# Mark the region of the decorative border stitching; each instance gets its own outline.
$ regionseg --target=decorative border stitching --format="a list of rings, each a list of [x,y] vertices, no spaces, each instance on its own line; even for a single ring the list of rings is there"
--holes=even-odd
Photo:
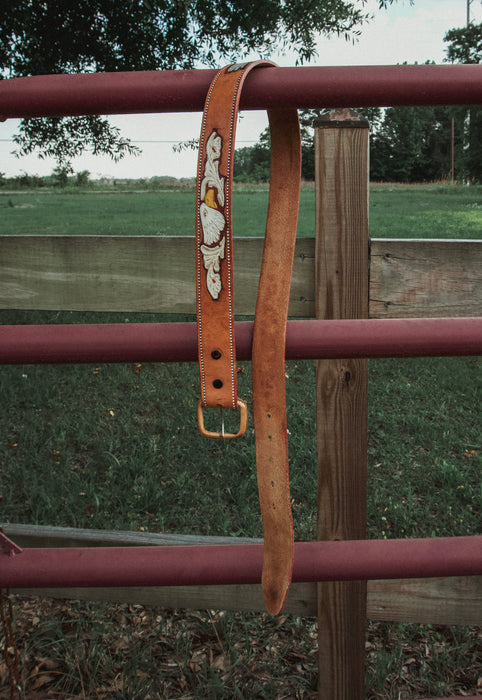
[[[201,244],[200,237],[197,241],[197,280],[199,351],[202,399],[203,405],[206,405],[206,386],[202,329],[201,282],[201,255],[205,261],[204,268],[214,271],[215,264],[220,265],[220,258],[226,258],[228,283],[228,310],[231,386],[231,392],[233,399],[233,409],[237,409],[236,392],[236,370],[234,356],[234,316],[232,286],[233,273],[231,264],[232,246],[231,240],[232,236],[231,204],[232,196],[231,178],[232,168],[232,155],[239,89],[243,78],[250,70],[245,70],[250,64],[234,64],[220,70],[214,78],[207,95],[202,121],[198,167],[198,175],[196,195],[197,219],[197,230],[204,233],[203,221],[202,217],[204,213],[214,226],[213,230],[219,227],[221,220],[209,212],[205,201],[206,193],[203,184],[207,180],[206,171],[207,162],[206,151],[207,143],[205,139],[209,106],[214,88],[221,75],[228,72],[241,71],[234,87],[228,141],[227,169],[224,180],[227,184],[223,187],[225,198],[224,204],[225,234],[222,243],[226,245],[226,250],[218,251]],[[214,295],[207,287],[213,299],[217,299],[219,293]],[[217,132],[214,128],[208,140]],[[211,258],[206,265],[206,256]],[[201,179],[203,168],[205,177]],[[203,203],[206,208],[201,209]]]

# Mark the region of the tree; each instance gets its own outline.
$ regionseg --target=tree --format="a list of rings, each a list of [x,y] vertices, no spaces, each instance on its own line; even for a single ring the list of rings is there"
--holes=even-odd
[[[268,182],[270,178],[271,157],[270,146],[270,134],[268,126],[260,136],[259,142],[250,147],[244,147],[236,150],[235,154],[234,169],[234,177],[237,182]],[[302,177],[306,180],[314,180],[314,159],[313,138],[312,131],[303,125],[303,121],[301,121]]]
[[[444,41],[449,44],[446,51],[448,61],[453,63],[478,64],[481,62],[482,54],[482,24],[471,24],[465,27],[452,29],[447,32],[444,37]]]
[[[432,106],[397,106],[384,109],[376,107],[361,107],[353,110],[369,121],[370,130],[370,179],[375,181],[422,182],[439,180],[447,177],[450,172],[451,160],[450,155],[451,117],[466,108],[457,107]],[[262,135],[257,145],[236,151],[235,174],[238,180],[249,181],[269,180],[269,133],[267,129]],[[314,153],[312,124],[316,118],[330,110],[302,110],[300,117],[302,132],[302,175],[305,180],[314,180]],[[456,153],[462,147],[462,137],[457,126],[455,136]],[[260,153],[264,154],[264,172],[254,166],[260,163]],[[260,172],[264,173],[264,177],[259,177]]]
[[[382,124],[371,140],[370,156],[371,162],[371,179],[381,181],[410,182],[434,181],[447,177],[450,171],[450,162],[451,108],[435,106],[398,106],[386,108]]]
[[[254,146],[237,149],[235,153],[234,168],[233,174],[236,182],[254,182],[256,183],[269,181],[270,175],[270,155],[269,144],[258,143]]]
[[[52,157],[56,160],[59,168],[72,168],[71,159],[81,155],[89,144],[93,155],[100,154],[108,155],[116,162],[127,154],[135,155],[140,153],[140,149],[132,144],[129,140],[122,136],[119,129],[111,125],[107,119],[96,115],[77,117],[30,118],[22,120],[18,132],[13,138],[18,147],[15,152],[18,157],[38,151],[38,158]]]
[[[236,150],[235,155],[233,175],[236,181],[241,182],[267,182],[270,178],[270,165],[271,161],[270,150],[270,132],[268,126],[260,135],[258,143],[251,147],[246,147]]]
[[[237,149],[234,166],[234,175],[236,180],[240,182],[255,182],[268,181],[270,174],[270,160],[269,131],[267,127],[260,136],[259,142],[254,146]],[[315,180],[315,170],[313,136],[313,130],[312,126],[315,119],[329,110],[305,109],[300,112],[302,166],[302,179],[309,181]],[[382,110],[377,107],[364,107],[355,110],[368,120],[372,129],[378,129],[382,116]]]
[[[69,166],[62,166],[58,165],[53,171],[51,177],[53,183],[55,187],[65,188],[68,183],[68,179],[72,172],[72,168]]]
[[[227,0],[86,0],[68,4],[61,0],[13,0],[0,4],[0,77],[15,77],[41,74],[187,68],[241,59],[252,52],[265,56],[276,49],[288,47],[298,55],[300,62],[308,61],[316,55],[316,42],[318,35],[341,35],[348,39],[356,37],[370,17],[365,8],[367,0],[265,0],[261,3]],[[19,155],[37,150],[45,156],[50,154],[53,142],[48,135],[53,128],[56,133],[56,156],[60,165],[67,165],[73,156],[68,147],[69,140],[80,141],[97,151],[119,158],[133,150],[132,144],[114,133],[107,121],[95,117],[88,120],[41,120],[53,126],[42,127],[37,119],[33,124],[23,122],[18,135]],[[380,9],[390,4],[395,0],[379,0]],[[33,134],[43,131],[42,139],[34,139]]]
[[[81,187],[87,187],[89,184],[89,180],[90,172],[87,170],[83,170],[76,173],[76,180],[75,182],[76,186]]]
[[[478,106],[457,108],[457,121],[458,131],[464,131],[462,151],[457,159],[456,168],[459,173],[469,181],[478,182],[482,181],[482,108]],[[448,62],[478,64],[482,62],[482,24],[470,24],[465,27],[452,29],[447,32],[443,40],[449,44],[446,51]]]

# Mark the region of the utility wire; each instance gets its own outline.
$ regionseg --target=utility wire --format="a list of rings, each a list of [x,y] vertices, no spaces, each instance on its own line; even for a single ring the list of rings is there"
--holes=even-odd
[[[179,143],[179,140],[131,140],[131,143],[139,143],[139,144],[143,143],[147,144],[150,143],[171,144],[175,144]],[[238,143],[257,143],[257,140],[239,140]],[[0,142],[4,142],[15,143],[14,139],[8,139],[0,138]]]

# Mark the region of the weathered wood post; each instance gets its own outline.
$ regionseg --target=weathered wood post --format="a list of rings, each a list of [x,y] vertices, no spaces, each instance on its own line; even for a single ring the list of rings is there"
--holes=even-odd
[[[368,192],[369,184],[368,151],[369,135],[368,122],[349,109],[335,111],[315,121],[316,241],[316,317],[320,319],[343,319],[366,318],[368,314]],[[317,363],[318,540],[360,539],[365,537],[366,526],[367,400],[367,360],[324,360]],[[324,700],[361,700],[365,695],[364,676],[366,603],[366,582],[361,582],[318,583],[319,663],[319,699]]]

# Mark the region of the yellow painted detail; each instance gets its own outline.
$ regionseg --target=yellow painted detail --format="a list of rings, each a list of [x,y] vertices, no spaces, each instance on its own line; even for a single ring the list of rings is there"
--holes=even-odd
[[[213,189],[208,189],[206,193],[205,198],[204,200],[206,205],[211,208],[217,209],[218,208],[215,200],[215,194]]]

